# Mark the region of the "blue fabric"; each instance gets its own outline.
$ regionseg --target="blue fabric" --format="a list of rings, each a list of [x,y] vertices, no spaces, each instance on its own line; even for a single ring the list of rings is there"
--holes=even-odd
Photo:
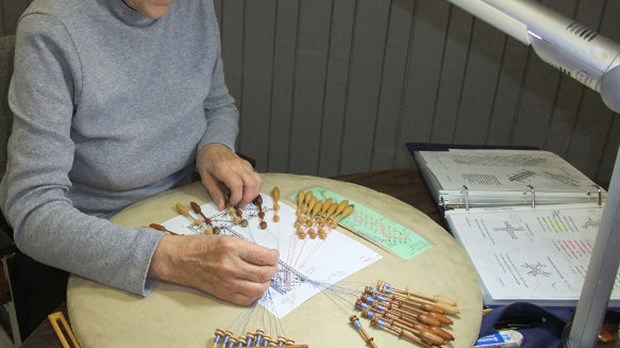
[[[571,320],[573,313],[573,309],[546,309],[530,303],[524,302],[517,302],[506,306],[498,307],[487,313],[483,317],[480,333],[481,337],[492,333],[498,329],[511,329],[516,330],[523,335],[523,343],[520,348],[558,348],[562,346],[563,332],[567,323]]]

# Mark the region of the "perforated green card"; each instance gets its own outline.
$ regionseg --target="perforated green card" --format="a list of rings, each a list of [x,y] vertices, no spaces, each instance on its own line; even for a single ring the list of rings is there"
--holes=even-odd
[[[374,244],[388,252],[395,254],[406,260],[411,259],[433,246],[433,245],[410,229],[384,216],[373,210],[368,208],[357,202],[351,200],[346,197],[320,187],[313,187],[310,190],[316,199],[323,201],[330,198],[334,201],[340,202],[346,199],[349,200],[350,204],[354,204],[355,208],[352,214],[340,221],[340,225]],[[296,194],[291,200],[296,201]]]

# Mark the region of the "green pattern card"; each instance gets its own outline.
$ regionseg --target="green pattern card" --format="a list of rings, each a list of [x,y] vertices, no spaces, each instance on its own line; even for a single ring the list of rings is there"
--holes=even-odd
[[[402,225],[389,219],[375,211],[364,206],[343,196],[320,187],[313,187],[310,190],[316,199],[323,201],[330,198],[334,201],[340,202],[346,199],[355,206],[353,213],[340,221],[340,225],[386,251],[397,255],[406,260],[410,260],[421,253],[431,248],[432,244],[421,237],[413,231]],[[296,201],[296,194],[291,200]]]

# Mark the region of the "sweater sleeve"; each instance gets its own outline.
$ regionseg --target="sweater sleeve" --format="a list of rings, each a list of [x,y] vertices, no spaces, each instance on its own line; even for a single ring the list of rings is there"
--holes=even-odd
[[[198,146],[198,150],[205,145],[212,143],[220,143],[225,145],[234,150],[235,148],[235,141],[239,130],[238,126],[239,118],[239,114],[234,99],[230,94],[225,82],[225,78],[223,64],[221,56],[221,47],[219,37],[219,30],[216,17],[211,8],[210,18],[213,20],[209,21],[211,26],[210,35],[215,35],[215,40],[218,44],[216,52],[216,60],[212,74],[212,81],[210,90],[204,102],[205,115],[207,122],[207,127],[204,135]]]
[[[20,250],[41,262],[82,276],[107,285],[142,295],[147,295],[153,285],[146,277],[151,258],[163,233],[139,228],[127,228],[111,223],[106,219],[85,214],[75,207],[68,196],[72,186],[69,174],[73,163],[75,145],[71,138],[72,117],[76,108],[81,86],[80,63],[79,57],[65,28],[55,17],[42,14],[28,14],[20,20],[16,39],[15,68],[9,94],[9,103],[14,115],[13,129],[8,146],[9,159],[2,185],[2,209],[13,227],[15,241]]]

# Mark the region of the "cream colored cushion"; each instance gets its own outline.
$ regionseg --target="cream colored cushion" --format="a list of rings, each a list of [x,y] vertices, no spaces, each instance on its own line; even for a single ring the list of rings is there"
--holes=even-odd
[[[84,347],[212,347],[215,328],[229,329],[238,335],[261,328],[272,335],[284,333],[299,343],[305,343],[312,347],[365,347],[365,342],[349,323],[349,315],[356,314],[361,317],[350,302],[335,303],[331,298],[339,292],[329,290],[314,297],[277,323],[268,317],[262,307],[256,307],[249,323],[243,315],[249,315],[249,309],[224,303],[204,293],[172,284],[160,283],[149,297],[143,298],[72,275],[69,282],[68,297],[68,310],[76,336]],[[283,197],[288,197],[305,188],[319,186],[340,194],[382,214],[409,228],[433,244],[432,248],[408,261],[392,255],[344,230],[340,231],[368,245],[382,255],[383,259],[355,274],[340,284],[344,289],[353,284],[374,286],[379,278],[398,286],[407,286],[412,289],[442,295],[457,300],[461,313],[450,329],[457,339],[450,344],[454,347],[471,347],[478,335],[482,312],[481,292],[475,271],[468,256],[447,232],[423,213],[394,198],[360,186],[321,178],[283,174],[264,174],[264,191],[279,186]],[[177,215],[174,207],[177,202],[195,201],[203,204],[211,200],[198,182],[185,187],[159,195],[130,207],[114,217],[113,222],[129,226],[142,226],[152,222],[163,222]],[[375,340],[379,347],[410,347],[414,345],[385,331],[370,327],[368,320],[361,318],[362,324]]]

